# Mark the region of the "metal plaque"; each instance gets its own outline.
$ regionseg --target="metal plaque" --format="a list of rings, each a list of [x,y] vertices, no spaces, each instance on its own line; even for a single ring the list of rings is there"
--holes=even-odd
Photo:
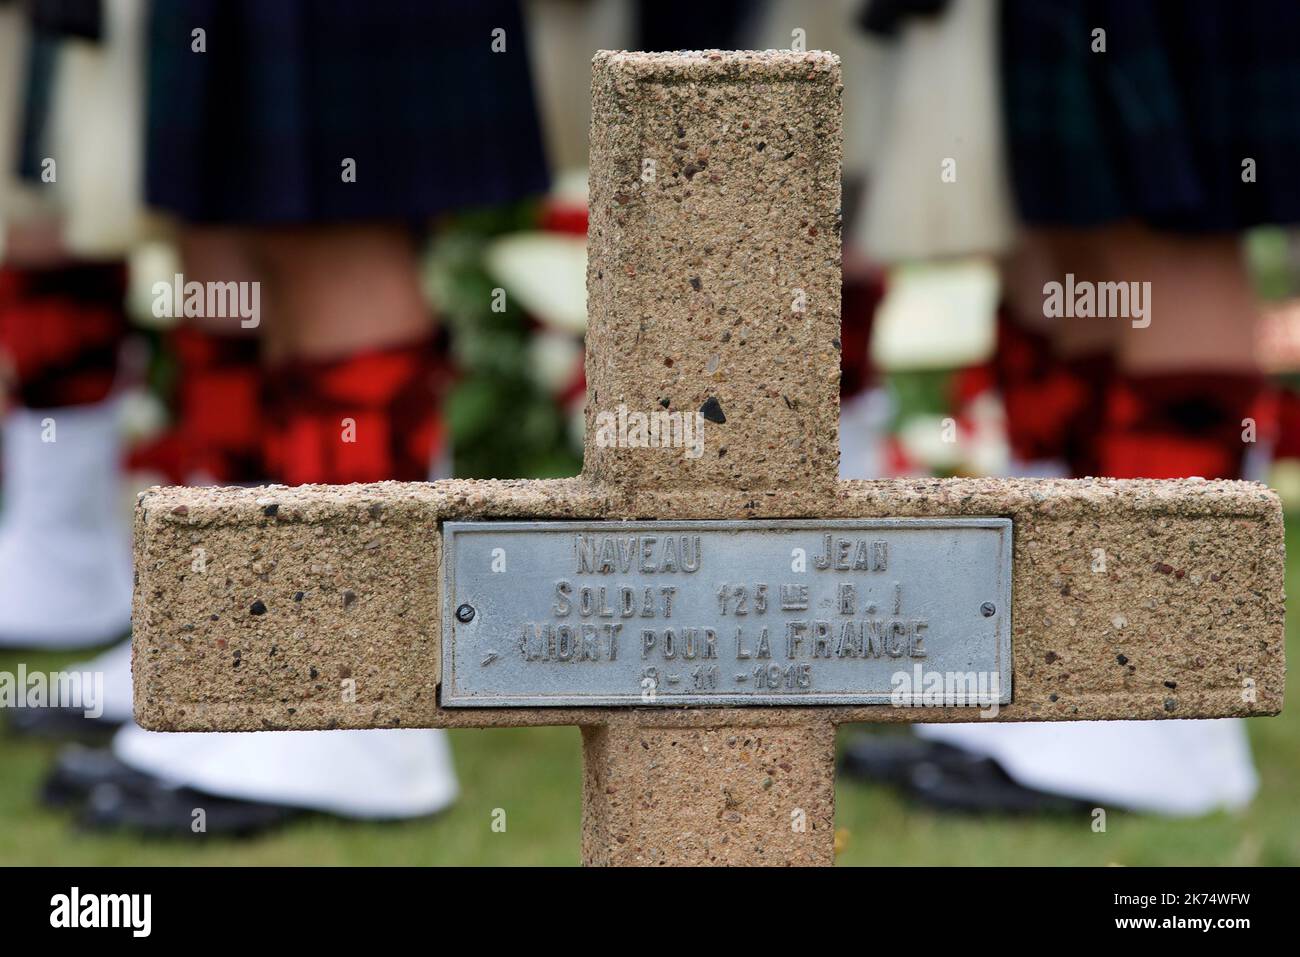
[[[447,707],[897,704],[903,706],[989,705],[1010,702],[1011,521],[1002,517],[807,521],[448,522],[443,525],[443,662],[441,703]]]

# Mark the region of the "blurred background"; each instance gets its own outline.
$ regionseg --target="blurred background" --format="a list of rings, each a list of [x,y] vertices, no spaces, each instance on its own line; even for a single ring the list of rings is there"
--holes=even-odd
[[[0,454],[0,673],[84,671],[104,676],[103,714],[87,719],[77,707],[0,708],[0,864],[572,864],[578,861],[581,756],[577,729],[154,736],[130,723],[128,660],[130,568],[126,526],[136,490],[155,484],[239,484],[571,476],[581,468],[589,61],[597,49],[827,49],[843,58],[844,108],[841,473],[847,478],[997,475],[1244,478],[1266,482],[1300,508],[1300,128],[1300,13],[1293,3],[934,0],[537,0],[481,3],[206,0],[0,0],[0,366],[6,402]],[[842,732],[837,802],[838,860],[851,864],[1300,864],[1300,722],[1293,710],[1273,720]],[[1108,282],[1135,283],[1124,311],[1051,303],[1051,283],[1073,290]]]

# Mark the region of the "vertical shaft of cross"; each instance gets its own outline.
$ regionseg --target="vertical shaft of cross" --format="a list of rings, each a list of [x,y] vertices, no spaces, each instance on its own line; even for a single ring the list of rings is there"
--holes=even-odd
[[[585,779],[583,801],[582,854],[584,863],[602,865],[830,865],[834,858],[834,728],[828,724],[751,724],[733,712],[730,725],[709,728],[677,726],[633,716],[606,725],[583,728]]]
[[[587,355],[588,402],[584,476],[613,490],[657,488],[670,491],[807,489],[832,488],[838,472],[841,90],[838,58],[828,53],[707,52],[664,54],[601,52],[593,61]]]
[[[838,58],[826,53],[707,52],[669,54],[600,52],[593,64],[590,191],[585,478],[617,496],[651,491],[686,500],[739,491],[765,497],[797,490],[818,504],[833,495],[838,475],[841,89]],[[829,723],[780,721],[767,712],[731,728],[679,727],[656,711],[633,711],[615,721],[583,728],[585,769],[582,859],[597,864],[831,863],[833,856],[833,728]]]

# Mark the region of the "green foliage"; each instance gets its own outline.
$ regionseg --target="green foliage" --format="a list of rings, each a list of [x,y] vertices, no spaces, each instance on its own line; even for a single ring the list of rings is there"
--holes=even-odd
[[[909,418],[919,415],[930,415],[945,416],[953,413],[951,397],[952,370],[921,370],[889,373],[885,378],[885,383],[891,399],[892,413],[889,429],[893,433]]]
[[[1264,300],[1283,300],[1300,292],[1300,237],[1294,232],[1275,227],[1263,227],[1247,232],[1245,248],[1247,263],[1257,295]]]
[[[505,311],[493,312],[493,290],[500,284],[483,269],[483,251],[490,238],[530,225],[535,213],[527,206],[464,215],[448,223],[430,249],[426,265],[426,287],[440,317],[450,330],[453,353],[460,376],[448,399],[445,411],[452,437],[454,466],[457,478],[536,478],[574,475],[581,466],[581,457],[569,441],[565,414],[554,399],[539,388],[530,372],[528,344],[535,328],[507,295]]]

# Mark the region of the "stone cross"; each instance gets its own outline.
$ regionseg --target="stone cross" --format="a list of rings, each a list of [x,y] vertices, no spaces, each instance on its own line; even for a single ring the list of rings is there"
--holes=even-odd
[[[156,488],[140,495],[135,524],[134,678],[136,719],[149,730],[188,731],[578,725],[584,748],[582,859],[589,864],[831,864],[833,857],[835,727],[848,722],[1209,718],[1276,714],[1283,697],[1283,526],[1277,496],[1245,482],[990,479],[838,481],[841,82],[838,59],[829,53],[601,53],[594,59],[588,291],[586,454],[580,478],[257,488]],[[995,716],[964,706],[899,707],[847,697],[799,705],[798,692],[822,679],[822,635],[809,632],[812,684],[786,665],[802,647],[773,619],[776,671],[753,670],[772,694],[747,698],[749,671],[729,667],[740,651],[715,656],[728,703],[677,705],[667,684],[632,702],[561,694],[559,706],[473,701],[474,683],[513,673],[525,697],[547,690],[529,675],[599,675],[598,667],[641,669],[651,655],[666,674],[671,651],[628,624],[617,661],[546,671],[533,660],[614,653],[611,631],[591,632],[602,651],[589,649],[585,631],[526,626],[517,646],[469,644],[528,595],[524,573],[481,586],[477,609],[451,590],[451,523],[505,521],[526,529],[580,519],[617,533],[616,521],[805,521],[1009,519],[1009,608],[976,603],[1005,630],[1011,686]],[[545,604],[528,615],[568,614],[572,602],[596,603],[593,572],[628,560],[593,548],[574,568],[551,569]],[[680,412],[676,426],[701,428],[698,452],[626,440],[627,412]],[[742,562],[757,546],[718,553],[734,530],[707,533],[704,561]],[[926,562],[954,588],[996,571],[973,566],[954,572],[937,551]],[[886,557],[838,551],[834,567],[869,576]],[[932,622],[926,640],[933,660],[953,637]],[[700,566],[688,535],[667,563]],[[908,582],[902,602],[923,596],[945,615],[944,599]],[[450,656],[446,635],[465,642],[472,659]],[[867,656],[859,630],[847,653]],[[714,565],[709,590],[732,572]],[[907,654],[924,655],[913,627]],[[890,655],[904,647],[886,625]]]

